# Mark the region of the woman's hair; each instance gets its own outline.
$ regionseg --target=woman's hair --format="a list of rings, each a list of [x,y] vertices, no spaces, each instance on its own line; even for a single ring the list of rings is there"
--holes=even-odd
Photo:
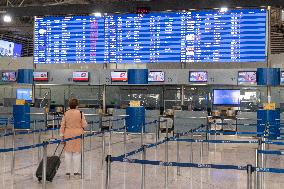
[[[70,109],[76,109],[76,107],[77,107],[79,103],[78,104],[78,99],[73,99],[69,100],[69,105]]]

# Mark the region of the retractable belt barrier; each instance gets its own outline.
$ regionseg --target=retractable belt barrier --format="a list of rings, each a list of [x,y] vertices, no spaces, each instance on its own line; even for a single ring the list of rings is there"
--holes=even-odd
[[[256,151],[260,154],[275,155],[284,155],[284,151],[272,150],[258,150]]]
[[[223,131],[207,130],[197,130],[193,132],[199,133],[203,133],[216,134],[214,133],[218,134],[222,134],[221,133],[225,135],[262,135],[267,133],[265,132],[245,132],[229,131]]]
[[[25,134],[29,134],[43,132],[55,130],[59,130],[59,128],[48,128],[46,129],[38,129],[34,130],[22,131],[17,131],[17,134],[21,135]],[[12,132],[8,132],[10,133],[0,134],[0,138],[2,137],[11,136],[15,133]],[[91,121],[86,123],[88,123],[89,124],[93,124],[101,122],[99,121]],[[36,120],[37,123],[41,123],[46,121],[45,120]],[[122,120],[125,118],[122,118],[118,119],[112,120],[113,122]],[[62,119],[48,119],[50,120],[46,120],[49,121],[60,120]],[[23,122],[19,122],[22,123],[26,123],[25,121],[21,121]],[[30,123],[34,123],[34,121],[30,121]],[[101,121],[104,122],[108,122],[106,121]]]
[[[144,160],[134,159],[119,157],[111,157],[111,161],[123,162],[141,164],[153,165],[162,166],[176,166],[180,167],[205,168],[224,169],[243,170],[247,170],[247,166],[243,166],[227,165],[209,164],[188,163],[178,162],[169,162],[150,160]]]
[[[259,142],[254,140],[250,141],[242,141],[226,140],[207,140],[191,139],[186,139],[174,138],[169,139],[172,141],[177,141],[190,142],[197,143],[201,142],[208,143],[228,143],[243,144],[254,144]]]
[[[51,140],[47,142],[48,141],[45,141],[42,143],[32,145],[22,146],[14,148],[10,148],[0,149],[0,153],[10,152],[17,151],[27,150],[33,148],[41,147],[45,145],[53,144],[57,144],[67,142],[73,140],[82,138],[81,137],[81,135],[70,138],[64,139],[59,139]],[[99,135],[105,132],[110,132],[123,130],[125,128],[123,127],[124,128],[112,129],[108,131],[102,131],[90,134],[85,134],[84,137],[88,137],[95,136]]]
[[[132,159],[119,156],[120,157],[112,157],[110,158],[112,162],[122,162],[140,164],[151,165],[172,167],[174,166],[178,167],[197,168],[210,168],[214,169],[233,170],[247,170],[248,165],[244,166],[231,165],[213,164],[206,164],[200,163],[202,164],[197,163],[177,162],[166,162],[162,161],[148,160]],[[275,173],[279,173],[283,174],[284,173],[284,169],[278,168],[266,168],[256,167],[252,167],[252,171],[260,172]]]

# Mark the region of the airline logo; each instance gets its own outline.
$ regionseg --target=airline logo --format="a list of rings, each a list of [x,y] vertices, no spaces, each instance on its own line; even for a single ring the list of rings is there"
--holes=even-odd
[[[48,81],[48,72],[33,72],[33,75],[34,81]]]
[[[117,81],[124,82],[128,80],[127,73],[128,72],[111,72],[111,80],[113,81]]]
[[[73,81],[89,81],[89,76],[88,72],[84,72],[86,71],[82,72],[73,72]]]

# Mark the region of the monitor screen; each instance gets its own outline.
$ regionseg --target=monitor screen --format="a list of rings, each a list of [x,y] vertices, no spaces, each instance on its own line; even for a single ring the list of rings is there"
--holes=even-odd
[[[208,73],[205,71],[196,71],[192,72],[189,72],[189,81],[192,82],[207,82],[208,80]]]
[[[282,71],[281,74],[281,79],[280,77],[281,81],[282,85],[284,82],[284,71]]]
[[[240,71],[242,72],[238,72],[238,84],[255,84],[257,83],[256,78],[256,71]]]
[[[148,75],[148,81],[151,82],[164,82],[165,80],[165,73],[162,71],[150,71]]]
[[[32,101],[32,89],[16,89],[16,98],[19,99],[28,101]]]
[[[16,76],[16,72],[2,72],[2,81],[7,82],[15,82],[17,80]]]
[[[33,72],[33,77],[34,81],[48,81],[48,72]]]
[[[1,40],[0,41],[0,56],[8,56],[19,57],[21,56],[22,46],[23,45],[12,42]]]
[[[228,89],[214,89],[213,92],[213,104],[216,105],[239,105],[240,103],[240,90]]]
[[[128,80],[127,71],[114,71],[112,72],[111,73],[111,81],[114,82],[126,82]]]
[[[211,10],[204,10],[181,12],[152,12],[148,14],[119,14],[99,16],[60,16],[36,17],[34,23],[34,64],[72,63],[162,63],[219,62],[229,63],[230,62],[266,62],[266,35],[267,9],[261,8],[248,9],[231,9],[227,11]]]
[[[73,72],[73,81],[87,81],[85,82],[89,81],[89,73],[85,71],[82,71],[78,72]]]

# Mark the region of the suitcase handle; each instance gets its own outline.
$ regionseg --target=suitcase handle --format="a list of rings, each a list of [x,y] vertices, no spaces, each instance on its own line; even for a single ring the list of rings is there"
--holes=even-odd
[[[60,143],[58,143],[53,155],[54,157],[60,145]],[[60,158],[62,154],[65,147],[65,145],[63,145],[63,147],[59,155]]]

